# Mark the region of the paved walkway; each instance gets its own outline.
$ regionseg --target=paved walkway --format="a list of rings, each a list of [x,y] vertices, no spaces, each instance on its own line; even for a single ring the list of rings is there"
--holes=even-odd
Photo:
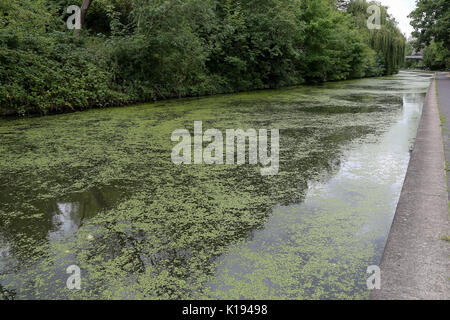
[[[443,75],[439,75],[439,79],[434,81],[430,87],[426,98],[415,144],[394,219],[380,266],[381,272],[381,289],[372,291],[371,299],[381,300],[416,299],[450,299],[450,243],[439,238],[450,233],[447,184],[445,172],[445,157],[436,90],[439,86],[439,97],[441,101],[441,108],[446,110],[449,115],[448,119],[450,124],[450,83],[449,79],[442,79]],[[446,145],[450,151],[450,130],[444,138]]]

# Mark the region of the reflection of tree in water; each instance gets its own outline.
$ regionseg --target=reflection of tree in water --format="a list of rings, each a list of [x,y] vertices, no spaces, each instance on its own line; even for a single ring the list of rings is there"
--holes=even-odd
[[[0,211],[8,219],[0,219],[0,231],[3,236],[5,243],[9,243],[9,256],[14,257],[17,265],[21,265],[29,263],[46,254],[45,246],[52,241],[63,241],[69,237],[73,236],[86,220],[93,217],[104,209],[115,204],[121,196],[120,192],[111,187],[106,187],[101,189],[94,187],[86,192],[74,194],[68,196],[57,200],[44,201],[36,203],[33,208],[33,212],[27,207],[21,207],[22,203],[4,203],[11,211],[4,212]]]
[[[60,202],[52,203],[53,219],[53,226],[52,230],[49,230],[49,234],[50,240],[62,240],[74,234],[83,224],[85,220],[93,217],[103,209],[107,207],[107,204],[102,193],[98,188],[94,187],[87,192],[75,195],[70,198],[70,202]]]

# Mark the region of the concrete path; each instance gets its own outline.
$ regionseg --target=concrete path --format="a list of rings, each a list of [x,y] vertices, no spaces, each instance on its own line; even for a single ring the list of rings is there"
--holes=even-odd
[[[450,229],[448,205],[447,179],[445,172],[445,160],[436,89],[438,80],[434,80],[430,87],[426,98],[415,144],[394,219],[380,266],[381,272],[381,289],[372,291],[371,298],[376,300],[423,299],[450,299],[450,243],[439,238],[444,235],[450,234]],[[440,99],[448,99],[449,88],[445,89],[449,82],[443,82],[445,94],[440,93]],[[443,102],[450,108],[448,100]],[[446,138],[446,144],[450,145],[450,140]]]

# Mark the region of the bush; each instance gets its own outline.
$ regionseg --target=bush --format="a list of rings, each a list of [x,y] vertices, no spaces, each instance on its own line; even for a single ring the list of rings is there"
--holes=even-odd
[[[111,106],[127,100],[126,95],[112,89],[113,85],[113,74],[108,70],[106,58],[101,55],[102,51],[93,51],[76,39],[66,33],[54,33],[42,38],[30,35],[24,37],[20,41],[16,38],[6,37],[1,37],[0,58],[0,81],[1,85],[0,98],[0,104],[16,111],[20,114],[35,112],[45,113],[59,111],[81,109],[97,106]]]
[[[334,0],[95,0],[88,13],[85,30],[78,36],[65,28],[67,0],[32,0],[14,1],[0,0],[0,98],[1,112],[24,114],[34,112],[45,113],[118,105],[173,97],[192,96],[295,85],[305,82],[323,82],[396,73],[404,52],[404,39],[384,10],[383,29],[378,33],[370,33],[361,21],[365,21],[367,2],[361,1],[350,5],[347,13],[337,9]]]
[[[424,48],[423,53],[423,65],[432,70],[444,70],[450,68],[450,52],[444,46],[442,42],[438,42],[432,41],[429,45]]]

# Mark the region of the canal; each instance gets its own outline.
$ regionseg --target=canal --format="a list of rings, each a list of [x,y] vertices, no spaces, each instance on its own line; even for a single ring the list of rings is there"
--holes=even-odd
[[[172,100],[119,108],[98,109],[58,115],[0,120],[0,297],[7,299],[53,299],[70,298],[93,299],[208,299],[366,299],[369,294],[366,285],[368,266],[379,264],[399,197],[421,114],[421,109],[432,74],[417,72],[401,72],[395,76],[365,79],[209,97]],[[178,129],[193,131],[195,121],[202,121],[204,129],[280,129],[279,171],[275,176],[261,176],[260,165],[175,165],[171,159],[172,148],[171,133]],[[68,290],[66,269],[73,264],[81,268],[81,290]]]

